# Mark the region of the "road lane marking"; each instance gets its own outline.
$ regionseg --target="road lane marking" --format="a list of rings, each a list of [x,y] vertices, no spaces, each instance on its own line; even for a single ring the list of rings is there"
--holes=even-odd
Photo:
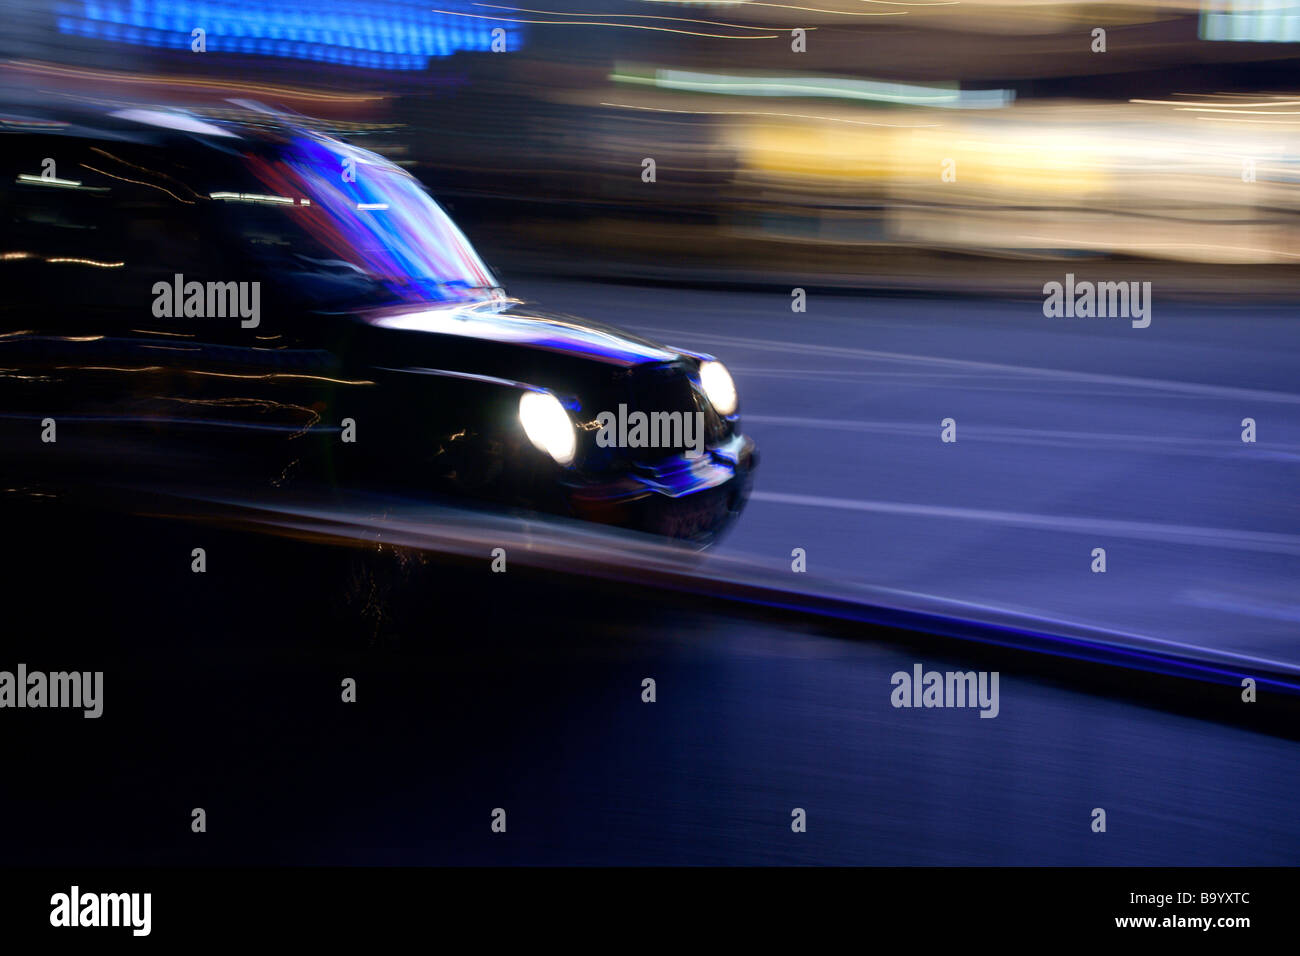
[[[1264,457],[1271,460],[1300,461],[1300,445],[1271,445],[1266,449],[1235,443],[1226,443],[1220,438],[1171,436],[1022,428],[1002,426],[967,426],[962,433],[963,439],[1043,446],[1084,447],[1088,445],[1131,445],[1129,450],[1156,453],[1182,453],[1215,458]],[[810,428],[866,433],[907,435],[932,439],[935,431],[933,424],[745,414],[743,423],[787,427]]]
[[[1035,529],[1166,542],[1170,543],[1292,555],[1300,555],[1300,535],[1098,518],[1087,518],[861,499],[852,499],[761,491],[751,493],[751,501],[928,518],[963,520]]]
[[[998,373],[1013,373],[1033,377],[1108,385],[1115,385],[1195,395],[1207,398],[1245,399],[1300,405],[1300,394],[1227,386],[1221,386],[1137,377],[1030,367],[988,362],[882,351],[844,346],[824,346],[790,341],[735,338],[689,331],[639,327],[654,334],[662,341],[676,339],[685,345],[686,341],[701,344],[724,345],[736,350],[749,349],[753,350],[936,365],[941,367],[972,369]]]

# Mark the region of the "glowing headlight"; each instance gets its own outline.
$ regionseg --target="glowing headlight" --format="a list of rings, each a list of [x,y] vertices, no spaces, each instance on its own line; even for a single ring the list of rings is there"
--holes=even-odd
[[[734,383],[729,373],[723,364],[717,361],[705,361],[700,364],[700,374],[701,384],[707,398],[719,414],[725,416],[733,414],[737,407],[737,396]]]
[[[557,398],[550,393],[527,391],[520,397],[519,416],[522,427],[530,440],[538,449],[546,452],[559,464],[566,465],[572,462],[575,450],[575,431],[567,413]]]

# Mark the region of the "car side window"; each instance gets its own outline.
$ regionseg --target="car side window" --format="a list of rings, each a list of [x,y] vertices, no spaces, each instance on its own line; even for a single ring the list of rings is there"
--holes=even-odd
[[[113,308],[123,293],[121,277],[128,264],[123,254],[124,238],[112,182],[80,167],[78,160],[85,147],[74,143],[52,142],[19,153],[4,179],[5,240],[0,259],[15,307],[5,311],[21,321],[57,321],[55,314],[73,307],[80,310],[72,321],[85,321],[95,313]],[[38,158],[33,152],[45,152],[52,155]]]
[[[153,289],[158,281],[172,282],[178,273],[188,281],[222,277],[224,247],[210,235],[207,201],[165,171],[166,159],[159,150],[132,144],[82,142],[47,136],[46,141],[17,151],[16,168],[3,185],[8,240],[0,264],[8,268],[9,277],[22,279],[17,312],[58,313],[60,322],[94,322],[97,318],[131,325],[152,317]]]

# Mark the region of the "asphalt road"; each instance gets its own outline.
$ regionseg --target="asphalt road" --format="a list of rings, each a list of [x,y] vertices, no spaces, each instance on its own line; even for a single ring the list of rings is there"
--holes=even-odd
[[[989,609],[1008,609],[1040,618],[1295,664],[1300,662],[1300,333],[1293,311],[1249,306],[1205,308],[1155,298],[1151,327],[1134,330],[1126,320],[1044,318],[1039,302],[812,295],[803,314],[791,313],[789,294],[536,282],[512,283],[512,291],[559,309],[606,321],[724,359],[738,383],[745,425],[764,455],[752,504],[719,553],[742,554],[789,566],[792,548],[806,549],[809,574],[850,591],[854,583],[894,589],[900,607],[938,596],[978,618]],[[1257,442],[1242,443],[1243,418],[1256,420]],[[956,442],[941,442],[941,421],[956,420]],[[1106,549],[1106,573],[1092,572],[1094,548]]]

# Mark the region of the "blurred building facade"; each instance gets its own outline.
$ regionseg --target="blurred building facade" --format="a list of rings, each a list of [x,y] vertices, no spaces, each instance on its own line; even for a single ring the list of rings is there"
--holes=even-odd
[[[528,7],[472,2],[261,5],[23,0],[3,41],[10,82],[55,96],[164,100],[218,112],[244,110],[250,101],[299,113],[389,155],[425,180],[502,270],[646,278],[930,288],[971,287],[1030,292],[1058,267],[1123,259],[1193,291],[1245,277],[1256,291],[1290,294],[1300,192],[1300,96],[1289,92],[1300,41],[1300,10],[1232,2],[1130,4],[909,0],[701,3],[635,0]],[[195,51],[193,30],[204,29],[205,50]]]

